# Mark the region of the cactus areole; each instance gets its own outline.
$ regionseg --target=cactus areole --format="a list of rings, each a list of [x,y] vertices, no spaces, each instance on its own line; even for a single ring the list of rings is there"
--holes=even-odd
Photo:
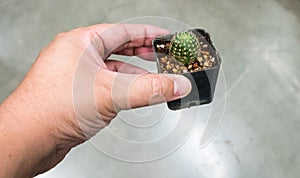
[[[199,41],[196,36],[193,32],[185,31],[184,32],[180,32],[175,34],[170,42],[169,55],[178,61],[179,61],[185,64],[185,65],[189,65],[192,62],[197,59],[198,55],[198,53],[200,50],[200,46]]]

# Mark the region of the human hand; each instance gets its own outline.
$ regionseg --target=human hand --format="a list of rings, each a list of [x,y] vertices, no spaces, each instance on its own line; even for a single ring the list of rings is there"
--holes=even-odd
[[[17,122],[13,120],[7,121],[8,125],[18,124],[17,128],[23,132],[27,139],[28,149],[33,149],[38,145],[44,147],[38,155],[36,149],[27,151],[30,160],[30,152],[38,158],[32,164],[21,168],[27,170],[34,169],[35,173],[27,173],[31,176],[45,171],[56,165],[72,147],[76,146],[97,133],[100,129],[104,127],[122,110],[146,106],[176,99],[186,96],[191,91],[191,85],[188,79],[180,75],[152,74],[143,69],[121,62],[107,59],[111,54],[136,55],[149,60],[153,59],[151,41],[157,35],[169,33],[165,30],[148,25],[102,24],[73,30],[69,32],[59,34],[50,45],[42,51],[23,81],[16,90],[1,106],[0,115],[2,120],[13,115]],[[9,129],[1,129],[10,134]]]

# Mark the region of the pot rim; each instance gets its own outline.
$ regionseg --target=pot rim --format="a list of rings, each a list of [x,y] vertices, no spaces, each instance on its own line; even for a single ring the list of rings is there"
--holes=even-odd
[[[215,68],[219,68],[222,62],[222,60],[217,49],[216,48],[210,35],[206,30],[200,27],[196,27],[194,28],[186,30],[189,31],[196,31],[202,35],[207,41],[211,46],[215,53],[215,57],[217,58],[217,63],[215,66],[205,69],[204,69],[197,71],[193,72],[189,72],[181,73],[181,75],[185,74],[189,74],[201,72],[205,71],[214,70]],[[158,73],[162,73],[162,72],[160,68],[160,64],[158,56],[158,54],[163,54],[168,55],[164,53],[157,53],[156,49],[155,44],[154,44],[156,40],[162,39],[166,39],[167,36],[171,37],[175,35],[175,33],[171,33],[166,35],[162,35],[155,37],[152,41],[152,47],[155,53],[156,60]],[[171,72],[170,74],[172,74]]]

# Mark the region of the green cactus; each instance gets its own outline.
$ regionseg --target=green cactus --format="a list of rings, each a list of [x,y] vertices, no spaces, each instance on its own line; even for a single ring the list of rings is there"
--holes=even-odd
[[[175,34],[172,39],[170,43],[169,54],[171,56],[175,59],[185,64],[186,65],[190,64],[193,61],[197,59],[197,57],[200,46],[198,38],[193,33],[188,31],[183,31],[185,32],[180,32]]]

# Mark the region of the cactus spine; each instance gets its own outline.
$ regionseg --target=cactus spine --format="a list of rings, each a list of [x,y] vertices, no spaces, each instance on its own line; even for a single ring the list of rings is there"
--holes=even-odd
[[[182,32],[180,32],[175,34],[172,39],[170,45],[169,51],[169,55],[175,59],[185,64],[186,65],[190,64],[193,61],[197,59],[199,48],[200,46],[199,41],[196,36],[192,32],[186,31]]]

